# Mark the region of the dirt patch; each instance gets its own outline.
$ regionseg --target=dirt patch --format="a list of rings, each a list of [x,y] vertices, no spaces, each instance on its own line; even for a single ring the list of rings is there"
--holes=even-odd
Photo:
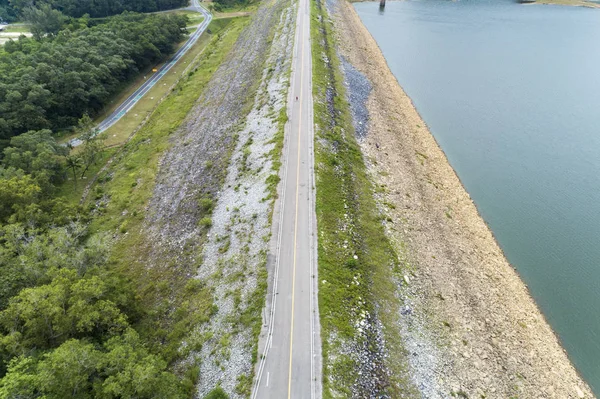
[[[506,260],[495,239],[425,124],[389,69],[379,48],[349,3],[340,1],[335,9],[335,25],[341,52],[350,63],[367,77],[373,88],[367,104],[369,115],[369,130],[361,144],[369,165],[371,175],[378,187],[385,187],[379,199],[389,217],[385,222],[387,231],[401,257],[414,267],[398,290],[405,303],[399,317],[406,347],[410,352],[411,376],[423,396],[429,398],[444,398],[450,396],[501,398],[593,398],[589,388],[578,375],[556,337],[514,269]]]

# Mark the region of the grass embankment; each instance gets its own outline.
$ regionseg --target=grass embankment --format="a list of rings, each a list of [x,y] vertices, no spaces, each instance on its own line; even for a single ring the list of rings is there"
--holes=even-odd
[[[4,32],[13,33],[30,33],[31,31],[30,26],[26,24],[12,24],[5,27]]]
[[[207,47],[211,46],[215,36],[222,35],[223,31],[232,19],[223,19],[218,21],[213,20],[209,26],[211,33],[205,32],[183,58],[171,69],[172,73],[165,75],[158,84],[151,89],[133,108],[130,112],[104,133],[106,150],[102,153],[96,164],[92,165],[86,174],[86,177],[74,184],[72,180],[63,183],[58,189],[57,195],[64,198],[73,205],[78,204],[86,187],[107,162],[140,126],[146,118],[148,118],[177,82],[181,79],[186,79],[182,75],[192,64],[191,70],[197,68],[198,58],[203,56],[203,52]],[[118,105],[132,94],[144,82],[144,76],[140,75],[138,79],[132,83],[117,97],[111,103],[111,107],[102,113],[94,122],[98,123],[111,113]],[[66,142],[77,135],[73,134],[61,138],[60,142]],[[83,147],[74,148],[75,153]],[[209,52],[214,50],[207,48]],[[215,70],[214,66],[211,73]]]
[[[207,44],[211,39],[211,35],[204,33],[194,45],[164,77],[149,91],[145,95],[133,108],[114,125],[105,132],[107,146],[117,146],[121,145],[128,139],[131,134],[153,110],[169,91],[193,60],[203,51]],[[146,80],[151,77],[154,72],[150,69],[142,74],[133,82],[116,98],[112,101],[110,106],[96,118],[95,122],[99,123],[136,90]],[[221,27],[227,24],[228,19],[222,22],[213,21],[209,27],[213,31],[213,35],[220,31]],[[162,64],[153,67],[157,69],[163,65]]]
[[[195,272],[197,264],[175,265],[176,259],[154,259],[159,266],[151,269],[146,268],[144,262],[151,245],[145,239],[142,228],[142,223],[146,215],[146,207],[152,195],[159,161],[163,152],[169,148],[169,135],[177,130],[218,67],[230,51],[247,21],[246,17],[237,19],[215,21],[210,25],[212,34],[203,54],[190,71],[177,85],[173,91],[153,112],[149,120],[125,146],[108,170],[102,172],[89,197],[87,206],[98,212],[91,225],[92,232],[113,232],[120,236],[116,242],[111,255],[112,267],[128,276],[134,283],[145,312],[143,317],[136,327],[154,351],[161,353],[170,363],[182,358],[202,343],[187,341],[186,351],[181,352],[179,347],[192,326],[199,324],[214,312],[211,293],[199,280],[188,280],[186,274]]]
[[[360,390],[357,383],[360,378],[380,378],[380,384],[368,395],[398,397],[415,395],[407,374],[405,353],[397,327],[397,318],[400,304],[395,295],[396,287],[394,281],[402,274],[404,269],[385,234],[373,194],[375,188],[369,179],[362,154],[355,137],[332,32],[333,27],[320,0],[313,0],[311,7],[312,18],[311,27],[313,66],[313,83],[315,134],[316,207],[318,231],[319,284],[319,301],[323,346],[323,394],[325,398],[348,397]],[[389,356],[380,367],[389,369],[389,375],[372,372],[367,376],[357,377],[361,361],[383,361],[357,358],[357,353],[352,353],[355,348],[363,348],[361,354],[373,354],[373,359],[383,359],[377,355],[376,337],[369,335],[368,330],[358,324],[362,319],[371,324],[378,319],[382,322],[385,340],[385,350]]]

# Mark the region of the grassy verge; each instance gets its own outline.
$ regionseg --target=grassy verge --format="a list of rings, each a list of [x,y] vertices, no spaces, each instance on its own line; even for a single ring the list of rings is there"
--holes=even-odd
[[[214,14],[215,18],[219,18],[222,16],[229,14],[233,14],[249,12],[253,12],[257,10],[260,5],[260,1],[250,1],[252,2],[239,3],[235,4],[230,7],[221,7],[218,11],[214,10]],[[208,9],[215,8],[213,6],[213,2],[208,2]]]
[[[385,234],[373,194],[374,187],[368,177],[362,154],[355,137],[332,32],[333,27],[320,0],[313,0],[311,7],[311,29],[313,64],[313,84],[315,131],[316,210],[317,214],[319,267],[319,300],[323,345],[323,397],[328,398],[367,394],[356,380],[362,359],[357,358],[357,348],[373,362],[379,363],[375,370],[387,369],[390,373],[371,371],[366,378],[379,379],[369,394],[379,397],[413,397],[416,393],[411,385],[407,374],[405,353],[397,325],[400,304],[395,295],[396,287],[394,281],[404,268]],[[377,347],[373,330],[360,326],[360,321],[376,326],[381,321],[385,342],[384,347],[389,359],[377,354],[383,347]]]
[[[180,344],[193,327],[208,319],[214,311],[211,290],[197,280],[188,281],[187,274],[194,273],[197,265],[191,264],[175,266],[177,259],[166,258],[155,268],[147,269],[143,263],[153,243],[148,243],[141,227],[154,186],[159,160],[163,152],[169,148],[169,135],[177,129],[193,106],[214,72],[229,53],[246,23],[246,17],[232,20],[222,20],[211,25],[212,34],[203,55],[164,101],[157,107],[148,121],[117,157],[110,168],[100,174],[86,205],[97,214],[91,225],[92,231],[108,231],[118,235],[111,257],[112,267],[129,277],[135,284],[143,309],[143,314],[136,324],[138,330],[150,344],[151,348],[173,363],[202,344],[201,340],[188,340],[186,348],[181,353]]]
[[[211,39],[211,36],[204,33],[192,47],[151,90],[147,92],[141,100],[124,116],[114,125],[105,132],[107,146],[117,146],[123,144],[131,134],[153,110],[156,106],[170,90],[175,83],[179,80],[186,69],[203,50]],[[100,122],[128,97],[148,78],[154,73],[149,69],[137,79],[127,90],[123,91],[121,95],[112,102],[109,108],[96,118],[96,122]],[[162,64],[155,67],[159,69]],[[219,31],[218,27],[215,31]],[[215,25],[210,25],[214,28]]]
[[[4,32],[21,33],[30,33],[31,31],[30,26],[26,24],[21,24],[23,25],[8,25],[4,30]]]

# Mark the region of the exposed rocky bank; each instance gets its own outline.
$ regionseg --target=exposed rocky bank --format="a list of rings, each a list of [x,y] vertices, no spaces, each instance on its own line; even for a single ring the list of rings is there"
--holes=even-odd
[[[581,379],[517,273],[506,259],[470,197],[410,100],[396,81],[375,41],[363,25],[350,3],[338,0],[332,8],[340,54],[368,80],[372,88],[366,104],[366,116],[359,104],[351,104],[368,128],[359,138],[373,179],[377,185],[387,187],[378,199],[387,216],[386,230],[403,260],[413,266],[398,289],[404,302],[399,318],[409,359],[412,379],[424,398],[470,397],[497,398],[594,398],[586,383]],[[351,86],[348,101],[354,102]]]

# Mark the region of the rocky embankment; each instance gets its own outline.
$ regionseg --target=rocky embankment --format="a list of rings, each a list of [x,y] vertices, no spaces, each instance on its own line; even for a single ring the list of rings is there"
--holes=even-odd
[[[252,383],[253,365],[267,284],[266,255],[270,232],[270,217],[273,201],[268,179],[277,172],[273,166],[271,152],[277,144],[276,137],[280,128],[280,111],[285,108],[294,29],[294,3],[278,0],[263,3],[240,36],[229,57],[219,68],[181,127],[173,133],[172,146],[162,160],[146,223],[149,236],[154,245],[150,258],[157,262],[169,259],[172,267],[188,262],[198,264],[197,279],[210,288],[213,296],[212,314],[209,320],[203,320],[196,326],[191,338],[195,348],[190,358],[199,359],[198,397],[203,397],[218,385],[232,398],[247,397]]]
[[[412,272],[406,275],[397,289],[403,303],[398,319],[409,359],[411,378],[424,398],[468,397],[473,398],[590,398],[594,396],[571,364],[565,352],[516,272],[507,261],[486,224],[479,215],[474,204],[415,108],[390,71],[380,50],[350,4],[344,1],[336,1],[332,8],[340,53],[351,66],[345,64],[347,85],[355,123],[372,178],[378,187],[386,187],[378,198],[385,220],[386,230],[399,255]]]

